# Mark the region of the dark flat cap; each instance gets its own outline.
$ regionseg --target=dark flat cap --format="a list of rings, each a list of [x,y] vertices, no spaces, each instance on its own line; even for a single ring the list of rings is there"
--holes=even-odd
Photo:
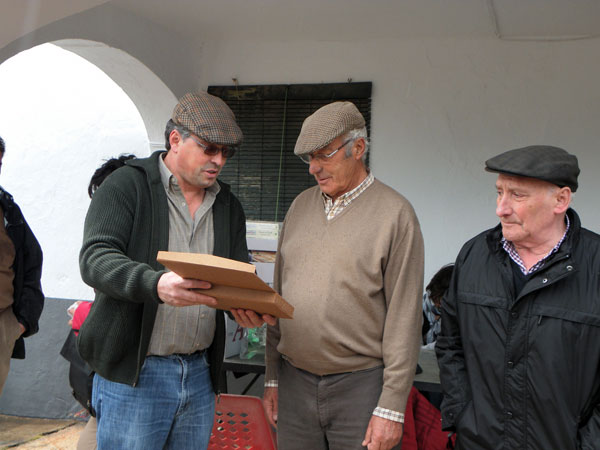
[[[301,130],[294,149],[294,153],[298,156],[311,153],[327,146],[338,137],[352,130],[365,128],[365,121],[363,116],[354,104],[350,102],[334,102],[320,108],[304,120]]]
[[[490,159],[485,162],[485,171],[500,173],[509,175],[535,178],[563,187],[568,186],[574,193],[578,187],[577,179],[580,172],[577,157],[560,148],[546,145],[536,145],[516,149],[505,152]]]
[[[243,137],[242,131],[237,124],[234,113],[224,101],[217,97],[204,92],[198,92],[185,94],[180,100],[173,110],[172,119],[177,125],[183,126],[202,139],[211,143],[223,145],[237,145],[241,144]]]

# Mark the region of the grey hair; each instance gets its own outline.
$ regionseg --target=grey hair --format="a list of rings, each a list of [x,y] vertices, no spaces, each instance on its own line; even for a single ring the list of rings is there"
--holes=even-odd
[[[175,130],[181,135],[184,140],[191,136],[191,132],[186,128],[177,124],[170,118],[166,125],[165,134],[165,148],[170,151],[171,145],[170,147],[169,137],[172,131]]]
[[[370,144],[366,127],[363,128],[351,130],[345,135],[345,140],[351,140],[353,141],[360,138],[363,138],[365,143],[365,150],[361,158],[362,162],[366,164],[366,159]],[[346,147],[345,154],[346,159],[351,156],[352,147]]]

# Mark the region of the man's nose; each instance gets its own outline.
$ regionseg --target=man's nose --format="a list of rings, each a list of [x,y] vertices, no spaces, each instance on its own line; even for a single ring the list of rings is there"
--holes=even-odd
[[[309,165],[309,172],[311,175],[315,175],[316,174],[321,170],[321,166],[320,165],[317,161],[316,159],[311,159]]]
[[[222,166],[225,159],[223,156],[222,151],[220,151],[215,154],[216,155],[211,156],[210,161],[220,167]]]
[[[496,215],[499,217],[510,215],[512,208],[511,208],[509,200],[504,196],[499,196],[497,200]]]

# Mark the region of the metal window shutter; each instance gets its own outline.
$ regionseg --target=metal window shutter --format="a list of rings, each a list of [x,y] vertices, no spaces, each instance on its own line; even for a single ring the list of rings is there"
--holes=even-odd
[[[293,150],[304,119],[322,106],[335,101],[353,101],[365,118],[370,136],[372,82],[367,82],[349,83],[234,86],[209,86],[208,92],[223,99],[232,109],[244,134],[244,140],[241,150],[224,167],[219,179],[231,185],[232,190],[242,203],[248,219],[257,220],[282,221],[293,200],[299,193],[315,184],[315,180],[308,172],[308,166],[293,154]],[[279,179],[281,157],[281,179]]]

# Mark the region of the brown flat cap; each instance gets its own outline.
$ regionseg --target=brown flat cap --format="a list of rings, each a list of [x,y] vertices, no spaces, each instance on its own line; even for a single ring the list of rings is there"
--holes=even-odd
[[[505,152],[490,159],[485,162],[485,171],[503,173],[509,175],[534,178],[549,182],[560,187],[568,186],[574,193],[578,187],[577,179],[580,172],[577,157],[560,148],[546,145],[536,145],[516,149]]]
[[[334,102],[320,108],[304,120],[300,133],[295,146],[294,153],[298,156],[311,153],[321,149],[328,145],[339,136],[349,131],[356,129],[362,129],[365,125],[365,121],[363,116],[354,104],[350,102]]]
[[[243,139],[243,134],[236,122],[235,115],[229,107],[224,101],[217,97],[204,92],[198,92],[185,94],[180,100],[173,110],[172,119],[177,125],[183,126],[202,139],[208,142],[223,145],[240,145]]]

